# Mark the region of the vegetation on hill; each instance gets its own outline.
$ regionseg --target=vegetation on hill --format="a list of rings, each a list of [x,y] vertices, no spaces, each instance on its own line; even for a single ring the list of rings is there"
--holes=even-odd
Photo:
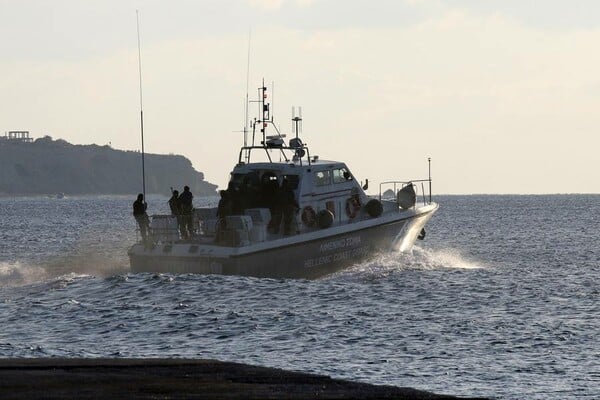
[[[141,157],[139,152],[116,150],[109,146],[87,145],[74,145],[60,139],[54,141],[49,135],[29,143],[10,140],[0,140],[0,195],[31,195],[64,193],[69,195],[90,194],[133,194],[141,192]],[[146,174],[146,193],[170,194],[170,187],[180,189],[187,184],[195,195],[215,195],[217,186],[206,181],[202,172],[195,171],[189,159],[179,155],[145,154]]]

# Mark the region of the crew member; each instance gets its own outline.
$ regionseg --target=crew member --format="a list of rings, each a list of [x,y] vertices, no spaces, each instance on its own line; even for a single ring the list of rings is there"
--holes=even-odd
[[[178,228],[183,238],[182,224],[181,219],[181,207],[179,197],[179,193],[176,189],[172,191],[172,196],[169,200],[168,202],[171,212],[172,215],[176,217]]]
[[[297,227],[295,222],[295,216],[298,210],[299,210],[299,206],[295,198],[294,192],[288,180],[284,178],[280,191],[280,200],[281,208],[283,213],[284,235],[291,235],[297,231]]]
[[[189,186],[185,186],[183,192],[179,196],[180,211],[181,213],[182,236],[185,238],[189,238],[194,234],[193,225],[193,202],[193,195],[190,190]]]
[[[137,200],[133,204],[133,215],[139,226],[141,235],[144,242],[146,242],[148,238],[149,226],[149,220],[148,216],[146,212],[147,206],[146,202],[144,200],[144,195],[140,193],[137,197]]]
[[[225,227],[225,218],[228,216],[233,215],[233,207],[230,190],[221,190],[220,193],[221,198],[219,201],[217,209],[217,216],[219,219],[222,227]]]
[[[269,232],[273,234],[279,234],[282,217],[282,210],[280,198],[280,188],[278,184],[278,181],[275,175],[270,175],[264,174],[262,180],[262,192],[265,206],[270,209],[271,217],[267,227]]]
[[[226,222],[226,217],[233,215],[233,206],[232,191],[228,190],[222,190],[219,192],[221,197],[218,204],[217,211],[218,224],[217,229],[216,241],[220,242],[224,240],[224,233],[227,225]]]

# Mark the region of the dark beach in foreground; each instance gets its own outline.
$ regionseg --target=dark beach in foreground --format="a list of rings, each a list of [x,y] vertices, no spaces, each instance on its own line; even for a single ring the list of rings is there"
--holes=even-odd
[[[165,399],[185,398],[204,399],[224,398],[229,399],[281,399],[346,399],[351,398],[374,399],[458,399],[459,397],[440,395],[414,389],[389,386],[380,386],[335,379],[324,376],[211,360],[163,359],[73,359],[48,358],[44,359],[0,359],[0,399],[30,399],[34,398],[55,399],[85,398],[130,399],[134,398]]]

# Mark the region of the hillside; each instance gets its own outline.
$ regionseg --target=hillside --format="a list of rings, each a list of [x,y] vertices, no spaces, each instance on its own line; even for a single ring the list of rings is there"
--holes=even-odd
[[[64,193],[70,195],[95,194],[133,194],[141,192],[141,157],[139,152],[116,150],[108,146],[88,145],[74,145],[60,139],[56,141],[47,136],[29,143],[11,140],[0,140],[0,195],[38,195]],[[217,186],[205,181],[203,173],[195,170],[188,158],[178,155],[145,154],[146,172],[146,192],[168,194],[170,187],[181,188],[187,184],[195,195],[215,195]]]

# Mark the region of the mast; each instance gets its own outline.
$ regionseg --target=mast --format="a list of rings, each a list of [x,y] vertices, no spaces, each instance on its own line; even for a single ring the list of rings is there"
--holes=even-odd
[[[264,77],[262,80],[262,86],[260,90],[261,94],[260,95],[260,104],[259,102],[260,111],[259,115],[261,116],[261,121],[259,121],[261,124],[261,130],[263,137],[263,143],[266,143],[266,130],[267,124],[265,116],[265,105],[266,91],[267,89],[264,82]]]
[[[262,118],[257,122],[261,124],[261,128],[260,130],[262,134],[262,138],[263,144],[266,143],[266,131],[267,125],[270,120],[269,103],[266,103],[265,100],[267,97],[267,88],[264,82],[264,77],[263,79],[261,88],[258,89],[259,93],[259,101],[258,99],[259,107],[259,114]]]
[[[143,117],[143,112],[142,79],[141,56],[140,34],[139,23],[139,13],[136,9],[137,34],[138,50],[138,61],[139,83],[140,107],[140,120],[141,142],[141,149],[142,171],[142,189],[144,198],[144,202],[146,202],[145,172],[145,161],[144,140]]]

